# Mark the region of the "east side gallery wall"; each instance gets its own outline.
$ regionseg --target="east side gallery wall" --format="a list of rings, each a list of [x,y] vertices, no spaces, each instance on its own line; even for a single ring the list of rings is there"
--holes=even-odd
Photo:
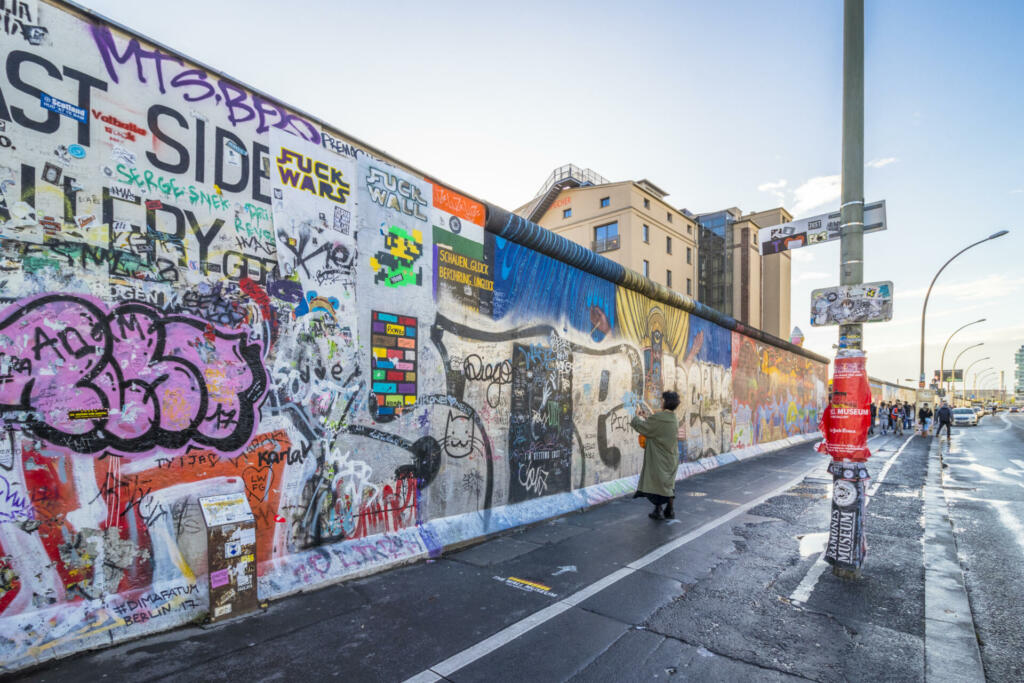
[[[813,432],[827,397],[826,360],[723,318],[536,227],[456,191],[300,112],[69,5],[13,0],[1,3],[0,40],[0,666],[7,671],[204,618],[211,609],[206,535],[198,498],[243,491],[256,519],[254,562],[261,601],[440,553],[454,544],[631,492],[643,455],[628,422],[642,400],[656,405],[663,389],[680,392],[680,472],[700,471],[730,452]]]

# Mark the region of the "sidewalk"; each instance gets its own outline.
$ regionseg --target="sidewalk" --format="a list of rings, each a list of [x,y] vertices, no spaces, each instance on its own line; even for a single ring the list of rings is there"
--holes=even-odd
[[[878,486],[868,512],[869,551],[862,580],[846,584],[816,566],[826,539],[830,488],[825,459],[806,444],[723,467],[677,483],[677,520],[653,522],[646,501],[625,499],[522,529],[438,559],[278,601],[261,613],[213,628],[190,627],[52,664],[27,674],[28,681],[118,679],[213,680],[318,680],[338,675],[357,680],[639,680],[643,679],[738,680],[923,680],[925,668],[924,496],[930,440],[891,436],[872,439],[871,471]]]

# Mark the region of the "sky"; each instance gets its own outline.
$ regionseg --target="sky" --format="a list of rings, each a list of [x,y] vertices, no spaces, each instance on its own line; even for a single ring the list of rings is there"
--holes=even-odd
[[[838,0],[609,2],[360,2],[311,0],[298,4],[252,0],[179,0],[171,6],[121,0],[82,0],[83,5],[324,120],[337,128],[480,199],[512,210],[531,199],[553,168],[568,163],[591,168],[611,181],[649,179],[670,193],[666,201],[699,213],[737,205],[746,213],[782,205],[798,218],[838,209],[841,153],[842,5]],[[945,365],[971,344],[985,343],[964,353],[959,367],[988,356],[967,375],[991,367],[1013,386],[1013,352],[1024,344],[1024,56],[1018,43],[1024,4],[1015,0],[975,2],[865,0],[865,200],[886,200],[888,230],[864,236],[865,281],[894,281],[894,320],[865,325],[864,342],[871,376],[908,385],[918,377],[922,300],[940,265],[960,249],[1003,228],[1010,234],[971,249],[948,266],[934,286],[927,313],[926,374],[930,379],[948,336],[963,324],[985,317],[952,338]],[[806,335],[805,347],[831,358],[838,329],[809,326],[810,290],[838,284],[839,243],[801,248],[793,253],[793,321]]]

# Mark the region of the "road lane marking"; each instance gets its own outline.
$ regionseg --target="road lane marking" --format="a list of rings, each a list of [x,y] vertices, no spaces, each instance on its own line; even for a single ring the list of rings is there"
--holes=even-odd
[[[518,638],[528,632],[673,551],[691,542],[753,508],[799,484],[808,476],[822,467],[821,462],[816,462],[814,466],[784,484],[761,496],[732,510],[686,534],[659,547],[631,563],[550,606],[504,628],[488,638],[436,664],[408,679],[405,683],[429,683],[443,679]]]
[[[998,500],[990,500],[989,502],[996,510],[1000,520],[1003,525],[1011,534],[1021,550],[1024,555],[1024,524],[1016,517],[1013,514],[1009,508],[1010,502]]]
[[[790,601],[806,605],[818,581],[828,565],[824,558],[826,552],[822,550],[818,557],[790,596]],[[915,436],[912,434],[907,438],[894,455],[887,460],[876,481],[869,490],[865,504],[865,508],[869,505],[872,498],[893,464],[902,452]]]

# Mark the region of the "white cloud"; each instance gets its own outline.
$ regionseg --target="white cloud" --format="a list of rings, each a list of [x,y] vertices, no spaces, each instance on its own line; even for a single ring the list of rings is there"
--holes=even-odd
[[[872,168],[881,168],[890,164],[897,162],[899,158],[893,157],[885,157],[869,161],[866,165]]]
[[[830,273],[810,271],[812,272],[805,272],[801,273],[795,278],[795,282],[801,282],[805,281],[826,279],[830,277]]]
[[[1011,194],[1019,194],[1024,193],[1024,188],[1019,188],[1010,191]]]
[[[834,175],[814,177],[808,180],[794,190],[794,197],[795,201],[792,212],[795,217],[802,217],[827,204],[832,204],[829,209],[837,209],[841,191],[840,175]]]
[[[787,185],[787,179],[780,179],[778,180],[765,182],[757,186],[758,191],[771,193],[774,196],[781,202],[785,202],[785,196],[783,190]]]
[[[933,287],[929,301],[930,307],[951,301],[987,301],[997,298],[1001,298],[1013,295],[1024,290],[1024,277],[1010,277],[998,274],[993,274],[981,279],[965,282],[940,283]],[[926,287],[901,292],[897,289],[894,294],[898,301],[905,301],[909,299],[923,299],[927,291]]]

